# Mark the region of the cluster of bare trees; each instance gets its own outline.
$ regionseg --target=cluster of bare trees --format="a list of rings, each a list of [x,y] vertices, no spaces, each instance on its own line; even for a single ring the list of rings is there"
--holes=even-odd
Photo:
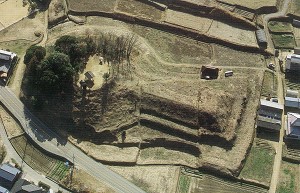
[[[113,75],[118,75],[120,71],[120,65],[123,70],[124,68],[124,62],[126,65],[127,69],[129,69],[131,65],[130,61],[132,52],[137,43],[137,36],[133,34],[127,35],[116,36],[110,33],[106,34],[101,34],[98,41],[96,42],[98,43],[97,48],[98,53],[103,57],[105,61],[112,65],[113,72]]]

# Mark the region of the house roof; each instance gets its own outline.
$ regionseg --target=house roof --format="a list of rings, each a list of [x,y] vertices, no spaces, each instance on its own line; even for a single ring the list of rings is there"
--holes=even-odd
[[[277,103],[273,102],[263,99],[260,100],[261,106],[265,106],[276,109],[283,110],[283,105],[281,105]]]
[[[294,97],[285,97],[285,101],[299,102],[299,99]]]
[[[41,193],[42,191],[43,190],[39,187],[32,184],[27,184],[29,185],[23,185],[22,188],[23,191],[21,192],[36,193]]]
[[[0,193],[9,193],[9,191],[5,188],[1,186],[0,187]]]
[[[17,54],[8,51],[2,50],[0,50],[0,59],[7,60],[12,60],[16,55]]]
[[[9,70],[11,66],[11,62],[9,61],[7,61],[0,59],[0,72],[5,72],[6,74]]]
[[[288,97],[297,98],[298,96],[298,90],[291,90],[287,89],[286,92],[286,97]]]
[[[85,74],[85,76],[89,79],[91,79],[95,77],[95,76],[91,71],[87,71]]]
[[[300,58],[298,57],[296,57],[292,55],[291,58],[291,63],[298,64],[300,64]]]
[[[45,191],[41,190],[43,189],[39,187],[33,184],[32,184],[26,180],[24,179],[19,179],[15,184],[12,189],[11,192],[12,193],[45,193]]]
[[[300,136],[300,114],[294,113],[292,113],[288,112],[287,115],[287,128],[286,133],[287,135],[291,135]]]
[[[9,181],[13,181],[18,174],[22,172],[21,171],[14,167],[8,164],[3,164],[0,168],[0,177],[1,177]]]

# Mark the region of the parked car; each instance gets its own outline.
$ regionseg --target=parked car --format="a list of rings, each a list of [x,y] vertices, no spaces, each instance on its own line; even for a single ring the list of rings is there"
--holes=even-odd
[[[275,65],[272,63],[271,62],[268,66],[268,68],[275,71]]]

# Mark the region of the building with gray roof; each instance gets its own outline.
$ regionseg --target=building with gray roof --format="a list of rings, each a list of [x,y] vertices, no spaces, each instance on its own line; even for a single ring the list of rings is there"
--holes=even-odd
[[[259,29],[257,30],[256,31],[256,35],[257,41],[259,45],[259,46],[263,47],[267,47],[267,39],[265,33],[263,29]]]
[[[9,193],[9,191],[5,188],[1,186],[0,187],[0,193]]]
[[[0,170],[0,186],[1,186],[10,190],[13,186],[16,181],[21,173],[22,172],[18,169],[10,165],[5,163],[6,164],[1,165]]]

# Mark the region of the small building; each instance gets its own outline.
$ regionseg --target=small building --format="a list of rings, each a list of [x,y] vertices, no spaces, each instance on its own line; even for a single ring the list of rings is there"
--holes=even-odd
[[[45,191],[41,188],[31,183],[24,179],[21,179],[17,181],[11,190],[11,193],[46,193],[46,191]]]
[[[300,104],[299,101],[300,103],[298,96],[297,98],[293,97],[285,97],[285,104],[284,102],[285,107],[296,108],[300,108]]]
[[[9,191],[5,188],[1,186],[0,187],[0,193],[9,193]]]
[[[86,79],[90,81],[93,81],[93,79],[95,76],[91,71],[87,71],[84,75],[85,75]]]
[[[300,47],[295,47],[294,50],[294,54],[299,55],[300,55]]]
[[[267,45],[267,39],[265,33],[263,29],[259,29],[257,30],[256,31],[256,36],[258,44],[260,47],[265,47],[266,49]]]
[[[0,78],[7,78],[9,72],[13,63],[13,62],[15,59],[17,55],[14,53],[8,51],[2,50],[0,50]]]
[[[300,71],[300,55],[296,54],[289,54],[291,55],[287,55],[286,60],[286,72],[293,71]]]
[[[286,92],[286,97],[289,97],[298,98],[299,94],[298,90],[293,90],[287,89]]]
[[[212,66],[202,66],[201,69],[200,75],[201,79],[217,79],[219,74],[219,68],[216,68]]]
[[[292,23],[294,27],[300,27],[300,21],[295,19],[294,18]]]
[[[264,99],[261,99],[260,104],[260,108],[258,111],[258,113],[257,126],[263,128],[267,129],[271,131],[280,131],[281,125],[281,118],[283,110],[283,105],[281,105],[275,102],[268,101]]]
[[[9,164],[2,164],[0,168],[0,186],[1,186],[10,190],[11,189],[21,173],[22,172],[18,169],[14,167]]]
[[[287,115],[287,120],[286,137],[289,138],[296,139],[300,140],[300,114],[296,113],[292,113],[288,112]]]

